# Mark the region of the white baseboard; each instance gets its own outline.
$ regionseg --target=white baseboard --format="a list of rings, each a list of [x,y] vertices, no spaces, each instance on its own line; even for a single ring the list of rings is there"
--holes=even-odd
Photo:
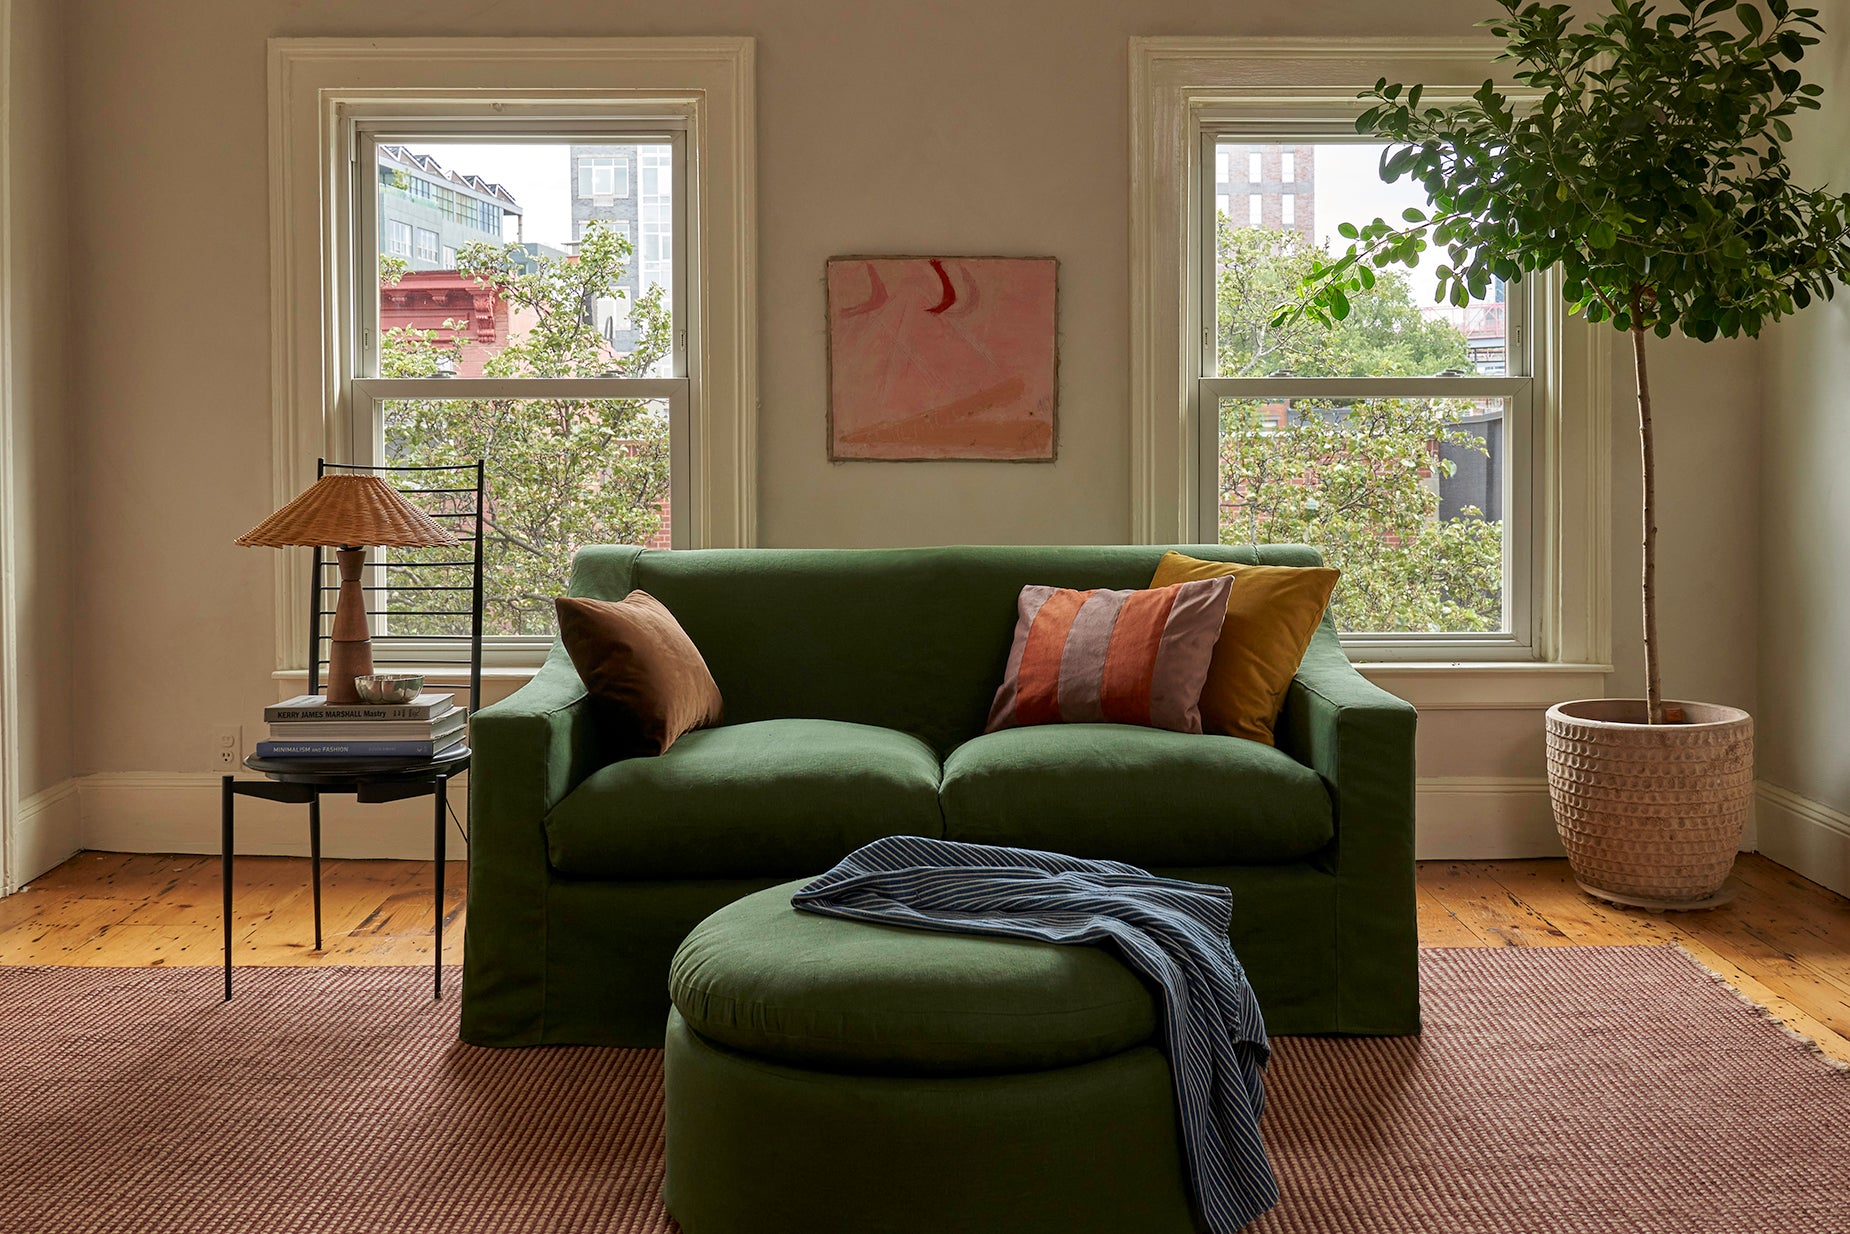
[[[1850,895],[1850,815],[1763,780],[1757,783],[1759,851],[1772,860],[1840,894]]]
[[[20,882],[49,868],[81,848],[104,851],[216,853],[220,845],[220,777],[212,773],[95,773],[38,795],[20,813]],[[1563,856],[1551,815],[1546,780],[1539,777],[1427,777],[1416,785],[1416,856],[1422,860],[1494,860]],[[1764,783],[1760,787],[1759,847],[1770,857],[1838,890],[1850,884],[1850,817]],[[433,807],[429,797],[361,807],[349,797],[328,797],[323,803],[323,852],[330,857],[428,860],[432,850]],[[241,796],[237,802],[237,852],[256,855],[307,855],[306,808]],[[467,822],[467,774],[450,787],[449,802],[458,818]],[[467,848],[453,824],[446,840],[451,858],[462,859]],[[1837,884],[1798,864],[1801,859],[1833,876]],[[1755,826],[1751,823],[1743,850],[1755,848]]]
[[[8,851],[12,866],[6,873],[4,892],[9,894],[66,860],[82,848],[79,781],[73,777],[23,799],[16,807]]]
[[[1423,860],[1488,860],[1563,856],[1563,852],[1553,824],[1546,779],[1535,777],[1422,777],[1416,784],[1416,858]]]
[[[92,851],[219,853],[221,840],[221,776],[214,773],[95,773],[81,779],[81,846]],[[350,796],[327,796],[322,803],[322,852],[326,857],[430,860],[434,843],[434,800],[428,795],[395,802],[360,805]],[[306,856],[309,851],[307,807],[239,796],[235,804],[237,854]],[[467,773],[448,786],[448,803],[456,818],[467,826]],[[446,833],[446,855],[454,861],[466,858],[466,844],[452,821]]]

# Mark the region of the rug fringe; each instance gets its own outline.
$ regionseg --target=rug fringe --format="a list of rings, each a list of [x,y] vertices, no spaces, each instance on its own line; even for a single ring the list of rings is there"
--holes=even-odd
[[[1678,943],[1671,945],[1709,978],[1730,992],[1756,1016],[1767,1021],[1789,1039],[1803,1046],[1830,1067],[1841,1072],[1850,1073],[1850,1061],[1834,1057],[1823,1048],[1816,1039],[1797,1030],[1766,1006],[1756,1001],[1732,982],[1728,977],[1716,970]]]

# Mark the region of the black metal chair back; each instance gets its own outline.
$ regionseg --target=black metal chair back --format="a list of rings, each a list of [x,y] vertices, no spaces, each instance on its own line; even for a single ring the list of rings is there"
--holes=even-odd
[[[363,583],[368,625],[374,629],[374,666],[381,669],[448,663],[438,656],[407,654],[393,645],[398,638],[421,644],[468,645],[467,707],[471,715],[481,706],[485,476],[484,460],[451,465],[405,467],[334,464],[322,459],[317,462],[317,479],[330,471],[381,476],[423,512],[450,528],[461,543],[449,549],[395,551],[383,561],[369,561]],[[321,694],[339,585],[334,554],[318,546],[313,551],[310,596],[309,694]],[[416,632],[392,629],[395,622],[426,627]]]

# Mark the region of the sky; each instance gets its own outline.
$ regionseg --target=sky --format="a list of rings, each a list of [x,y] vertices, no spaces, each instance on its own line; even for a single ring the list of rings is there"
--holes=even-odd
[[[1388,185],[1379,178],[1379,159],[1383,146],[1354,143],[1328,143],[1315,146],[1315,187],[1314,218],[1315,238],[1339,254],[1350,243],[1336,232],[1340,222],[1352,222],[1359,227],[1379,217],[1397,225],[1403,222],[1402,211],[1410,206],[1424,210],[1430,207],[1422,187],[1407,177]],[[1416,303],[1429,304],[1434,294],[1433,261],[1423,260],[1421,266],[1408,272]]]
[[[1418,184],[1405,178],[1391,185],[1380,181],[1378,167],[1382,146],[1347,143],[1318,144],[1315,151],[1315,237],[1339,251],[1348,244],[1337,233],[1337,224],[1347,221],[1360,226],[1379,217],[1398,223],[1405,207],[1427,207],[1424,191]]]

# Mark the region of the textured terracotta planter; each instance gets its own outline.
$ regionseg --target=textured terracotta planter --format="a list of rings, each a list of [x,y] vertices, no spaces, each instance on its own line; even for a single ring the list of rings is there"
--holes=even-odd
[[[1753,790],[1753,720],[1744,710],[1702,703],[1666,703],[1684,709],[1685,724],[1647,725],[1642,699],[1597,699],[1565,702],[1550,708],[1546,717],[1547,767],[1554,818],[1577,881],[1587,893],[1621,904],[1667,909],[1710,907],[1727,899],[1721,889],[1731,870],[1750,809]]]

